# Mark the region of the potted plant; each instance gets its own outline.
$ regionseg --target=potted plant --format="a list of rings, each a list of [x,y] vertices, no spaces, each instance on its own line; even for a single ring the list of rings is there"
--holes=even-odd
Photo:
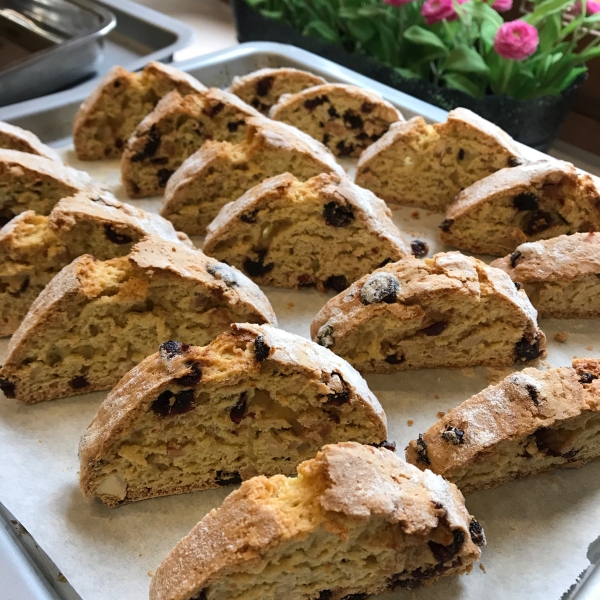
[[[600,3],[589,0],[535,0],[529,13],[519,19],[505,22],[501,14],[512,7],[512,0],[233,0],[239,40],[244,41],[263,39],[293,44],[315,52],[421,99],[448,110],[460,106],[468,108],[499,125],[519,141],[540,149],[547,149],[555,138],[577,91],[586,78],[587,62],[600,55],[600,35],[590,35],[600,24]]]

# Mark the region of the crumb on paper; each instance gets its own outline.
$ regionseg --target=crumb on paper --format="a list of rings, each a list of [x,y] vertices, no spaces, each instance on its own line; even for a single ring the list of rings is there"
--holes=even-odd
[[[286,308],[288,309],[292,309],[294,307],[294,303],[293,302],[289,302],[286,304]]]
[[[443,411],[438,411],[436,416],[437,416],[438,419],[440,419],[445,416],[446,413]]]
[[[557,332],[554,336],[555,341],[562,343],[566,342],[566,341],[568,337],[568,333],[564,331],[560,331],[562,332]]]
[[[414,425],[414,420],[410,419],[408,421],[407,419],[407,424],[410,428],[411,427]]]
[[[586,350],[591,351],[595,350],[593,349],[595,348],[591,345],[587,345],[589,346],[586,346]]]
[[[59,572],[57,576],[57,581],[61,583],[68,583],[68,582],[65,576],[60,572]]]
[[[475,377],[475,373],[473,368],[470,367],[468,368],[461,369],[461,371],[462,375],[469,378],[473,378]]]
[[[154,571],[148,570],[148,572],[147,572],[149,577],[153,577],[154,573],[152,572]]]
[[[139,557],[142,557],[142,553],[139,553]]]
[[[40,439],[39,438],[38,443],[42,443],[42,440]]]
[[[440,396],[437,394],[435,394],[434,397],[436,399],[440,399]]]
[[[480,562],[479,565],[480,570],[485,574],[486,572],[486,570],[483,564],[483,563]]]
[[[416,220],[420,219],[420,212],[416,210],[412,212],[410,216],[411,216],[411,218]]]

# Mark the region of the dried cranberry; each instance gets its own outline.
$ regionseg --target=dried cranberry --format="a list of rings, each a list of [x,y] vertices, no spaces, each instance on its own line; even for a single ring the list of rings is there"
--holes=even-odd
[[[156,415],[164,418],[168,416],[170,412],[171,403],[171,399],[174,395],[170,390],[166,390],[160,394],[156,400],[152,403],[151,408]]]
[[[417,461],[427,465],[431,464],[427,453],[427,445],[424,439],[422,434],[419,434],[418,438],[416,442],[417,457]]]
[[[530,397],[530,398],[535,406],[539,406],[538,391],[533,385],[529,384],[528,383],[525,387],[525,388],[528,393]]]
[[[328,115],[332,118],[339,118],[340,115],[339,114],[336,109],[332,106],[330,106],[327,111]]]
[[[364,124],[362,118],[354,113],[349,109],[344,112],[343,119],[344,123],[348,128],[353,129],[358,129],[362,128]]]
[[[183,390],[175,394],[175,399],[172,405],[171,404],[169,415],[175,415],[184,414],[193,410],[196,408],[194,397],[194,391],[190,389],[188,390]]]
[[[542,351],[540,349],[540,342],[538,338],[531,342],[524,337],[516,344],[515,348],[516,356],[521,359],[525,361],[529,361],[537,358],[541,355]]]
[[[583,384],[588,384],[592,383],[593,380],[598,379],[598,376],[591,374],[593,373],[587,372],[585,372],[580,375],[579,382]]]
[[[246,414],[247,406],[247,392],[242,392],[239,397],[237,402],[230,410],[230,420],[236,424],[240,424]]]
[[[258,362],[262,362],[266,360],[269,356],[271,349],[265,341],[263,336],[259,336],[255,339],[254,348],[254,353],[255,357]]]
[[[514,167],[518,166],[522,164],[522,161],[519,159],[513,156],[510,156],[507,161],[508,167]]]
[[[224,282],[226,286],[231,288],[239,286],[235,271],[229,266],[225,264],[214,264],[207,267],[207,272],[217,279]]]
[[[420,240],[416,239],[410,243],[412,253],[415,257],[420,258],[424,257],[429,252],[429,248],[428,244]]]
[[[87,388],[90,384],[88,380],[87,380],[85,376],[76,376],[69,381],[69,386],[73,389],[77,390]]]
[[[361,303],[366,306],[371,304],[382,303],[392,304],[396,302],[398,294],[400,290],[400,284],[396,276],[386,271],[373,274],[363,285],[361,289],[360,296]]]
[[[256,219],[258,212],[258,207],[257,209],[243,213],[240,216],[240,220],[245,223],[252,224],[256,223]]]
[[[431,337],[440,335],[448,326],[448,322],[444,321],[439,321],[421,330],[420,331],[426,335]]]
[[[316,287],[316,283],[313,280],[311,275],[305,274],[298,276],[298,286],[302,288]]]
[[[344,391],[331,394],[327,395],[328,399],[326,403],[329,405],[338,407],[343,405],[349,402],[350,396],[349,391],[345,390]]]
[[[322,142],[324,145],[328,145],[331,138],[329,134],[326,133],[323,135]]]
[[[465,153],[464,149],[460,148],[457,155],[457,159],[460,161],[462,161],[465,157]]]
[[[517,291],[519,291],[521,288],[522,287],[521,283],[517,282],[514,282],[514,285]]]
[[[478,546],[486,546],[486,539],[484,531],[482,527],[478,521],[473,518],[470,523],[469,527],[469,531],[471,539],[474,544]]]
[[[113,229],[109,224],[104,224],[104,230],[105,234],[108,240],[117,245],[128,244],[134,240],[131,236],[124,234],[120,234]]]
[[[537,448],[540,452],[544,452],[547,456],[556,457],[561,457],[561,452],[551,447],[550,439],[549,434],[550,430],[546,428],[538,428],[533,435]]]
[[[329,99],[326,95],[322,95],[311,99],[307,99],[303,104],[305,108],[309,110],[313,110],[317,107],[329,101]]]
[[[397,447],[396,442],[392,441],[385,440],[382,442],[371,445],[374,447],[379,448],[383,448],[393,452],[395,452]]]
[[[15,398],[15,384],[5,379],[0,379],[0,389],[4,394],[8,398]]]
[[[240,120],[238,121],[229,122],[228,121],[227,126],[228,131],[232,132],[232,133],[237,131],[239,127],[244,125],[246,121]]]
[[[116,138],[114,144],[117,149],[120,150],[123,148],[124,144],[123,140],[120,138]]]
[[[243,264],[244,270],[252,277],[259,277],[264,275],[270,272],[274,267],[274,263],[265,264],[264,261],[267,252],[263,250],[258,253],[258,257],[256,261],[252,260],[249,258],[246,259]]]
[[[439,226],[440,229],[444,232],[449,232],[451,227],[455,220],[451,219],[445,219]]]
[[[349,285],[347,280],[344,275],[331,275],[325,282],[325,287],[328,289],[332,289],[339,293],[345,290]]]
[[[389,257],[385,259],[378,265],[378,268],[382,268],[384,266],[393,262],[393,260]]]
[[[207,595],[205,590],[204,589],[200,591],[199,594],[190,599],[191,600],[207,600]]]
[[[170,359],[177,355],[187,351],[191,347],[187,344],[171,340],[160,344],[159,351],[162,357]]]
[[[363,113],[367,114],[371,113],[374,109],[375,108],[375,104],[365,101],[361,106],[360,111]]]
[[[158,184],[160,188],[164,187],[167,185],[168,181],[173,174],[175,170],[165,169],[161,169],[157,172]]]
[[[131,157],[131,162],[141,162],[141,161],[154,156],[160,145],[160,137],[157,130],[156,125],[152,125],[150,129],[147,134],[147,140],[142,150]]]
[[[331,347],[334,343],[334,339],[333,334],[334,331],[332,326],[326,324],[319,329],[317,333],[317,340],[316,340],[318,344],[327,348]]]
[[[454,445],[459,445],[464,443],[464,431],[452,425],[448,425],[445,430],[441,433],[441,437],[446,441]]]
[[[336,148],[340,156],[350,156],[354,152],[355,148],[354,144],[350,143],[346,144],[344,140],[340,140],[336,145]]]
[[[337,203],[332,201],[324,205],[323,215],[327,224],[334,227],[344,227],[350,224],[354,218],[354,215],[351,207]]]
[[[539,202],[538,198],[534,194],[528,193],[521,193],[514,197],[513,202],[513,207],[521,211],[536,211],[539,207]]]
[[[189,373],[181,377],[174,379],[175,383],[184,387],[193,387],[197,386],[200,381],[202,376],[202,372],[201,367],[199,363],[193,363],[190,368]]]
[[[439,563],[444,563],[450,561],[455,555],[459,553],[463,545],[465,538],[463,531],[457,529],[452,532],[453,536],[453,542],[447,546],[431,541],[427,543],[434,556]]]
[[[319,594],[318,599],[316,600],[330,600],[333,596],[331,590],[322,590]]]
[[[274,81],[274,76],[268,76],[260,78],[256,85],[256,95],[263,97],[267,95],[271,89],[273,85]]]
[[[241,483],[242,481],[241,477],[238,472],[226,472],[219,470],[216,474],[215,483],[220,486],[233,485]]]
[[[389,364],[394,364],[394,365],[403,363],[405,360],[405,355],[392,354],[385,357],[384,361]]]
[[[515,268],[517,260],[523,255],[520,251],[516,251],[512,253],[511,254],[509,258],[510,258],[511,268]]]
[[[225,107],[224,103],[219,101],[215,104],[204,109],[203,108],[204,115],[205,113],[208,117],[212,118],[218,115]]]
[[[31,278],[27,277],[21,282],[21,284],[18,289],[14,292],[8,292],[11,296],[16,297],[18,296],[27,290],[30,284],[30,279]]]
[[[554,220],[551,214],[544,211],[537,210],[532,213],[531,217],[524,230],[527,235],[535,235],[551,227],[554,222]]]
[[[0,216],[0,228],[2,227],[11,221],[12,217],[10,217]]]

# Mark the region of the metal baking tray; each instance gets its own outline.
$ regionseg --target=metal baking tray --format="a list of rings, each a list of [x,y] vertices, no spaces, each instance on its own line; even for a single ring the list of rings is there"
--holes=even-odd
[[[407,119],[418,114],[433,122],[444,120],[446,115],[444,111],[303,50],[279,44],[254,42],[179,63],[174,65],[188,72],[208,86],[226,87],[235,75],[242,75],[262,67],[292,66],[309,70],[324,77],[329,81],[350,83],[373,89],[400,109]],[[0,109],[0,119],[9,121],[32,131],[41,137],[43,141],[57,147],[64,147],[69,144],[72,121],[77,109],[89,90],[78,89],[62,95],[53,95],[41,101],[34,101],[17,106]],[[24,544],[27,552],[32,555],[42,577],[52,582],[52,587],[61,599],[74,599],[78,596],[72,588],[66,589],[56,585],[56,568],[50,562],[53,557],[58,563],[62,558],[58,552],[49,549],[50,559],[34,544]],[[458,597],[460,582],[451,582],[444,597]],[[539,498],[540,488],[548,484],[548,480],[532,479],[529,484],[537,490]],[[502,591],[497,588],[480,597],[503,598]],[[373,379],[378,392],[386,393],[382,377]],[[8,507],[18,519],[20,508],[19,503],[15,501]],[[31,535],[43,537],[43,526],[30,528]],[[546,156],[536,151],[526,148],[526,152],[532,159]],[[489,560],[493,559],[495,551],[493,544],[486,552]],[[390,423],[399,420],[397,413],[389,413]],[[0,524],[4,515],[6,522],[6,511],[0,503]],[[520,515],[525,512],[525,507],[515,505],[515,511]],[[520,600],[530,596],[524,595],[510,596]],[[557,589],[552,598],[558,598],[562,590]],[[182,503],[189,500],[181,497],[173,501]],[[598,470],[590,471],[588,466],[588,473],[592,478]],[[86,163],[78,163],[79,168],[86,168]],[[11,517],[10,521],[18,528],[18,524]],[[81,565],[85,563],[86,557],[81,556]],[[445,382],[445,386],[453,387],[452,383]],[[540,549],[530,547],[531,553]],[[484,553],[484,562],[488,560]]]
[[[132,71],[140,69],[150,61],[171,62],[175,53],[191,44],[195,37],[193,27],[149,8],[128,0],[97,0],[93,2],[83,1],[94,6],[97,12],[111,12],[116,18],[116,25],[102,39],[103,51],[102,55],[94,64],[93,72],[87,72],[88,79],[69,89],[64,89],[67,84],[63,83],[48,90],[37,91],[37,98],[16,103],[18,99],[12,99],[8,102],[3,101],[2,86],[0,79],[0,104],[2,113],[10,114],[14,111],[35,113],[42,106],[56,106],[68,103],[75,96],[84,98],[95,88],[101,78],[115,65],[121,65]],[[56,77],[57,70],[56,63],[62,61],[72,61],[82,48],[71,46],[67,56],[53,61],[50,69],[46,64],[46,72],[51,73],[52,78]],[[58,0],[28,0],[32,3],[37,2],[47,5]],[[58,89],[64,90],[51,94],[47,92]],[[74,3],[82,0],[69,0]]]
[[[87,0],[0,0],[0,105],[6,105],[56,91],[94,74],[103,57],[103,38],[115,27],[116,19],[112,12]]]

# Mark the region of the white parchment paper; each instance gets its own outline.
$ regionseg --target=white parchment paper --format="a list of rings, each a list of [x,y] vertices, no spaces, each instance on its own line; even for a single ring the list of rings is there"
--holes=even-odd
[[[95,393],[28,406],[0,397],[0,502],[19,520],[51,558],[83,600],[142,600],[148,597],[149,576],[172,547],[211,509],[218,506],[233,487],[143,501],[114,509],[83,499],[78,488],[78,441],[106,393]],[[491,600],[502,599],[557,600],[587,565],[586,548],[600,533],[600,461],[576,470],[560,470],[533,479],[507,484],[497,489],[474,493],[467,497],[467,507],[484,526],[488,539],[481,562],[469,576],[442,580],[433,586],[412,591],[400,590],[382,598],[429,600]],[[407,443],[435,422],[438,416],[509,373],[479,368],[459,371],[439,370],[368,376],[367,381],[386,411],[389,425],[389,439],[397,441],[400,456]],[[537,367],[569,365],[574,356],[597,356],[600,352],[600,323],[592,320],[542,320],[540,324],[549,341],[549,357]],[[274,308],[281,328],[308,337],[311,319],[330,296],[311,290],[291,291],[263,287]],[[409,239],[418,238],[428,242],[432,253],[443,250],[436,238],[440,215],[404,208],[394,212],[394,221]],[[77,161],[71,149],[65,149],[63,156],[70,165],[87,170],[100,183],[126,201],[119,180],[118,162],[84,163]],[[158,199],[129,202],[155,212],[161,203]],[[556,343],[553,335],[563,331],[568,333],[566,343]],[[0,340],[0,358],[5,357],[7,339]]]

